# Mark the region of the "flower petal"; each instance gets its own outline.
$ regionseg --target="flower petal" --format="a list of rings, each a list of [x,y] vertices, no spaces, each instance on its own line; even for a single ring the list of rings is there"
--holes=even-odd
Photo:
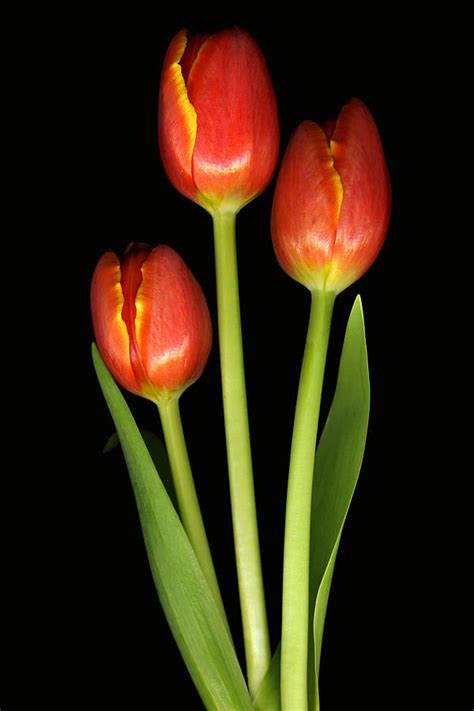
[[[142,266],[143,280],[138,292],[136,302],[136,319],[135,323],[137,342],[149,380],[155,388],[173,391],[182,389],[196,380],[203,370],[210,351],[212,335],[210,318],[206,302],[200,286],[183,261],[175,251],[161,244],[153,250]]]
[[[201,48],[210,35],[204,34],[194,34],[189,36],[188,37],[186,47],[180,61],[182,75],[185,83],[188,84],[189,75]]]
[[[197,200],[197,193],[192,174],[192,159],[197,129],[197,118],[195,109],[190,101],[180,62],[185,52],[189,35],[186,30],[181,30],[173,39],[169,47],[165,58],[161,80],[158,117],[159,145],[164,166],[170,180],[182,193],[193,200]]]
[[[272,215],[272,236],[277,257],[283,269],[292,276],[310,288],[323,288],[334,246],[343,197],[343,190],[339,173],[335,170],[327,138],[321,127],[310,121],[304,121],[296,130],[291,139],[281,166],[275,193]]]
[[[188,78],[188,96],[197,113],[197,133],[193,156],[193,175],[196,186],[213,207],[223,204],[240,208],[264,189],[272,176],[278,155],[279,131],[275,96],[264,57],[259,47],[247,33],[238,28],[211,35],[201,47]]]
[[[131,366],[130,355],[130,341],[126,324],[122,317],[124,298],[121,285],[121,274],[120,263],[117,257],[113,252],[109,251],[100,259],[94,273],[91,289],[91,306],[94,329],[97,345],[102,356],[115,379],[125,388],[139,394],[141,389]]]
[[[330,143],[331,152],[334,157],[334,166],[340,175],[344,188],[344,195],[334,249],[334,267],[329,281],[338,281],[340,290],[345,287],[345,282],[351,283],[364,273],[376,258],[384,240],[389,221],[391,197],[390,182],[380,137],[373,117],[363,102],[353,98],[340,112]],[[344,274],[344,284],[339,282]]]

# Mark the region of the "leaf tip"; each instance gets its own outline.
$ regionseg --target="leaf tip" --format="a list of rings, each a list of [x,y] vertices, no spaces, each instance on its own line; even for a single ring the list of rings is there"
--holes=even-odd
[[[95,342],[92,342],[91,346],[91,350],[92,358],[95,365],[99,362],[100,356],[98,349]]]
[[[348,329],[360,328],[365,341],[365,326],[364,313],[361,295],[359,293],[355,299],[351,310],[348,322]]]
[[[103,448],[102,452],[103,454],[107,454],[118,446],[120,442],[118,436],[116,432],[114,432],[109,438]]]
[[[357,310],[358,311],[360,312],[363,317],[363,309],[362,298],[360,294],[357,294],[355,298],[351,313]]]

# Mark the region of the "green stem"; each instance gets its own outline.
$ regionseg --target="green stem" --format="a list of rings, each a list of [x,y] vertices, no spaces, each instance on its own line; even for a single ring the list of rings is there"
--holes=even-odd
[[[235,229],[235,213],[217,213],[213,214],[215,250],[221,370],[226,438],[235,549],[249,689],[252,696],[256,693],[270,664],[271,659],[260,552],[253,478],[244,367],[239,297]]]
[[[212,559],[193,478],[182,425],[179,407],[179,399],[177,397],[158,402],[158,407],[160,415],[178,503],[179,510],[184,527],[208,584],[217,604],[227,628],[230,634],[226,615]]]
[[[309,574],[311,507],[315,453],[320,404],[330,327],[335,294],[322,291],[313,291],[312,296],[311,310],[296,407],[291,452],[287,499],[284,552],[281,677],[282,711],[308,711],[307,672],[309,609]]]

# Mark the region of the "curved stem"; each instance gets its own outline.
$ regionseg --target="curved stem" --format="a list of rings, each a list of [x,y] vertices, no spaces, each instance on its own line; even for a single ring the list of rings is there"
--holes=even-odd
[[[184,527],[208,584],[230,634],[226,615],[212,559],[195,487],[180,416],[178,397],[157,403],[160,415],[178,503],[179,510]]]
[[[252,696],[256,693],[265,675],[271,660],[256,512],[247,406],[240,311],[235,233],[235,213],[217,213],[213,214],[214,228],[220,354],[225,426],[235,549],[249,688]]]
[[[291,452],[287,499],[284,552],[282,634],[281,679],[282,711],[308,711],[307,672],[309,607],[309,575],[311,508],[314,464],[320,404],[330,327],[335,294],[315,290],[312,294],[311,311],[301,373],[296,407]]]

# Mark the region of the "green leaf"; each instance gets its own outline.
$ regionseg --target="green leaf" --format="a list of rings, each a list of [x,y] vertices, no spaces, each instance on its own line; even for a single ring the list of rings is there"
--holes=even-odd
[[[309,675],[310,698],[314,701],[310,708],[319,709],[318,678],[325,616],[337,552],[344,524],[358,479],[363,457],[367,433],[370,403],[369,375],[363,313],[361,299],[358,295],[353,306],[346,330],[334,399],[316,453],[312,509],[310,580],[310,609],[314,609],[313,630],[314,644],[311,648]]]
[[[176,495],[168,456],[164,445],[160,438],[153,432],[148,430],[140,430],[143,439],[151,456],[157,470],[169,496],[176,510],[178,510]],[[115,431],[107,441],[103,449],[104,454],[109,453],[121,444],[118,435]]]
[[[250,711],[253,707],[231,640],[185,532],[157,472],[147,448],[124,399],[102,360],[94,344],[93,359],[100,385],[112,416],[120,439],[131,478],[149,561],[160,600],[177,644],[206,708],[213,711]],[[154,685],[159,695],[159,686]]]
[[[255,711],[281,711],[280,678],[281,647],[279,645],[273,657],[268,670],[262,682],[254,699],[253,703]]]
[[[107,454],[109,453],[118,447],[120,443],[120,441],[116,432],[114,432],[108,439],[102,450],[103,454]]]

